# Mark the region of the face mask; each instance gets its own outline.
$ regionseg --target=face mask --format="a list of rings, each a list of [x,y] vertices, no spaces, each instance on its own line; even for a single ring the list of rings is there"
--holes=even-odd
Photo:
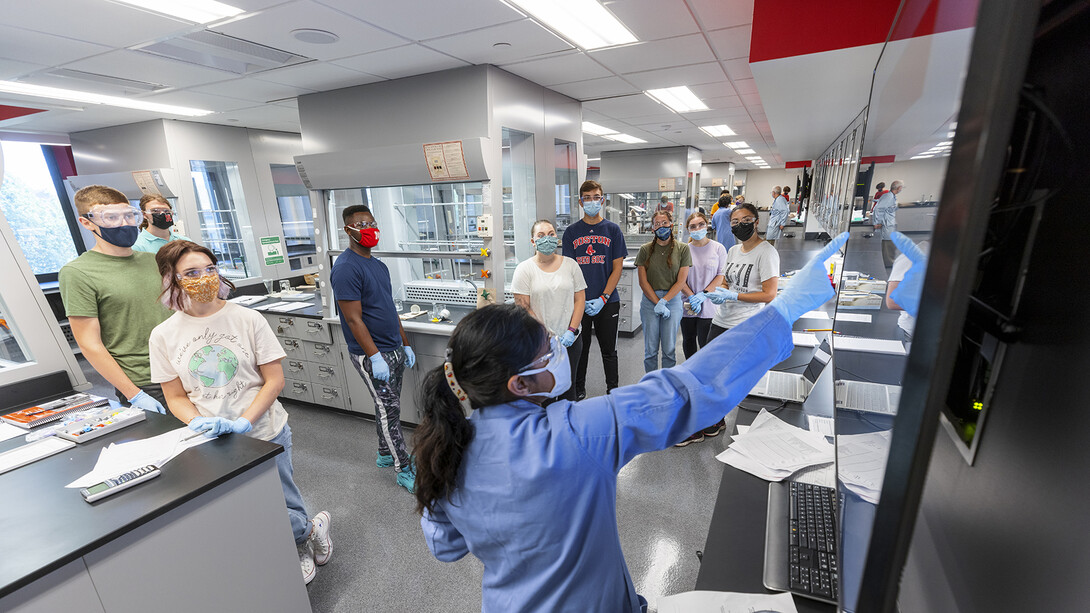
[[[151,214],[151,224],[156,227],[162,229],[168,229],[173,226],[173,216],[171,212],[165,212],[161,213],[155,212]]]
[[[380,231],[376,228],[368,228],[360,229],[350,228],[352,231],[359,232],[360,236],[358,239],[353,239],[365,248],[373,248],[378,244]]]
[[[197,279],[191,279],[183,278],[178,281],[188,296],[194,301],[204,303],[211,303],[216,297],[220,287],[220,278],[218,274],[206,274]]]
[[[661,240],[666,240],[670,238],[672,234],[672,228],[668,226],[664,227],[656,228],[655,233],[656,237]]]
[[[139,235],[140,227],[133,225],[124,225],[122,226],[108,228],[99,226],[97,235],[106,242],[121,248],[133,247]]]
[[[595,201],[585,201],[582,203],[583,209],[585,214],[591,217],[597,216],[601,210],[602,206],[602,200]]]
[[[755,223],[741,223],[730,228],[735,237],[742,241],[748,240],[753,234],[755,230]]]
[[[551,390],[547,392],[537,392],[527,396],[540,396],[552,398],[557,397],[568,391],[571,385],[571,372],[566,348],[560,343],[558,337],[553,337],[550,342],[550,350],[553,354],[545,367],[529,370],[519,373],[519,375],[525,377],[547,371],[551,373],[554,379],[554,384]]]
[[[538,252],[544,255],[550,255],[555,252],[559,243],[558,237],[554,236],[542,236],[535,239],[534,243]]]
[[[707,234],[707,229],[705,228],[695,231],[691,231],[690,234],[691,238],[695,241],[699,241],[704,239]]]

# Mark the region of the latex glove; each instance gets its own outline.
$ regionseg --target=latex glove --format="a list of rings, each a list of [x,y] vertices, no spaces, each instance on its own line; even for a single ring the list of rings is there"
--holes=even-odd
[[[835,238],[818,253],[800,270],[794,275],[788,287],[769,303],[791,324],[806,312],[818,308],[836,294],[831,283],[824,262],[835,253],[847,242],[849,234],[845,232]]]
[[[565,347],[571,347],[575,341],[576,337],[574,333],[570,330],[566,330],[564,334],[562,335],[560,340],[561,344]]]
[[[722,304],[727,301],[737,301],[738,293],[737,291],[731,290],[723,287],[719,287],[712,293],[707,296],[714,304]]]
[[[188,424],[188,428],[194,431],[201,432],[210,432],[212,429],[217,419],[222,419],[222,418],[198,416],[193,418]]]
[[[128,400],[131,406],[150,412],[155,412],[161,414],[166,414],[166,410],[161,403],[142,390],[135,396]]]
[[[900,306],[913,317],[917,316],[924,277],[926,270],[928,257],[911,239],[899,232],[893,232],[891,236],[892,241],[912,263],[902,280],[890,294],[890,299]]]
[[[414,352],[410,346],[404,344],[403,349],[406,356],[406,363],[408,368],[413,368],[416,362],[416,357]]]
[[[250,432],[253,428],[252,423],[244,417],[240,417],[231,422],[231,432],[237,434],[244,434]]]
[[[700,312],[703,303],[707,298],[706,294],[702,292],[699,292],[694,294],[688,298],[688,302],[691,310],[698,313]]]
[[[387,382],[390,377],[390,371],[389,366],[381,355],[381,352],[377,352],[369,358],[372,364],[372,377],[380,381]]]
[[[668,302],[664,299],[660,298],[654,309],[655,313],[664,318],[664,319],[668,319],[670,316],[670,311]]]
[[[592,316],[596,315],[603,309],[605,302],[601,297],[599,297],[585,302],[585,314]]]

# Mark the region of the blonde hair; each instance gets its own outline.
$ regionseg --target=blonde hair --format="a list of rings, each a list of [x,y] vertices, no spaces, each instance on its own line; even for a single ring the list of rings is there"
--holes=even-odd
[[[91,185],[80,189],[75,193],[74,202],[78,212],[81,215],[87,215],[93,206],[123,203],[128,204],[129,200],[123,193],[116,189],[107,186],[99,185]]]

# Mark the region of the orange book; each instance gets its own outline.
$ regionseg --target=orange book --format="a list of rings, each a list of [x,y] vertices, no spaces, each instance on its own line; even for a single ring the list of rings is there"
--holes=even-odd
[[[0,417],[5,422],[22,428],[29,429],[38,425],[54,421],[61,418],[69,413],[83,409],[104,405],[108,403],[107,398],[86,394],[74,394],[69,396],[9,413]]]

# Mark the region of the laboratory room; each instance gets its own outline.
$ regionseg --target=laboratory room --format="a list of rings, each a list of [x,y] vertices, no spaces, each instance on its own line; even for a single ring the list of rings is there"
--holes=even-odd
[[[285,612],[963,613],[1090,610],[1079,576],[1090,569],[1090,537],[1076,526],[1089,499],[1070,476],[1090,471],[1087,411],[1090,286],[1077,280],[1086,232],[1079,209],[1086,159],[1090,7],[1078,0],[826,0],[417,0],[411,3],[326,0],[36,0],[0,15],[0,525],[0,612]]]

